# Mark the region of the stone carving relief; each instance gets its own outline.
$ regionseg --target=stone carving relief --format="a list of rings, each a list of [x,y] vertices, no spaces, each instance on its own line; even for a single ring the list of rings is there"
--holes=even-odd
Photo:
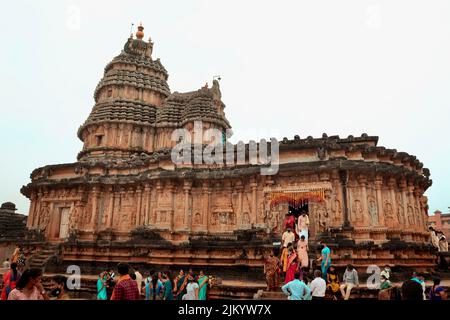
[[[164,223],[168,222],[168,212],[169,214],[171,213],[166,210],[157,210],[155,211],[156,215],[156,223]]]
[[[395,220],[392,204],[388,201],[385,201],[384,207],[385,219],[386,226],[391,228],[395,226],[396,225]]]
[[[220,225],[224,226],[228,225],[231,226],[236,224],[235,219],[236,221],[236,215],[232,212],[214,212],[213,211],[211,224],[214,225]]]
[[[416,222],[416,226],[421,227],[422,225],[421,216],[419,210],[418,206],[414,207],[414,214]]]
[[[378,225],[378,210],[376,201],[374,197],[373,196],[369,196],[368,199],[368,207],[369,215],[371,219],[371,225],[374,226]]]
[[[92,203],[90,199],[87,203],[85,208],[83,214],[82,222],[84,226],[88,225],[90,223],[92,215]]]
[[[407,208],[407,217],[409,225],[412,226],[414,225],[414,216],[413,207],[410,205],[408,205]]]
[[[334,220],[336,224],[340,224],[343,220],[343,216],[342,207],[340,201],[339,201],[337,196],[333,196],[335,197],[331,200],[331,211],[333,212]]]
[[[328,213],[326,207],[326,203],[324,202],[318,202],[313,205],[314,211],[315,223],[316,227],[315,230],[321,232],[322,232],[326,231],[329,225],[328,220]]]
[[[198,225],[202,224],[202,217],[200,213],[201,212],[196,212],[194,216],[194,221],[192,222],[196,225]]]
[[[74,230],[78,228],[78,218],[80,213],[80,209],[76,204],[73,209],[70,213],[69,218],[69,230]]]
[[[363,210],[362,205],[360,200],[354,200],[353,204],[352,209],[354,220],[355,223],[362,223],[363,221]]]
[[[399,222],[400,225],[405,225],[404,214],[404,207],[403,207],[401,199],[399,195],[398,195],[396,200],[397,202],[397,218]]]
[[[249,212],[245,211],[243,214],[243,219],[242,224],[245,226],[249,226],[251,224]]]
[[[47,204],[44,204],[44,205],[41,210],[40,214],[39,229],[44,233],[45,233],[48,227],[50,220],[50,210]]]

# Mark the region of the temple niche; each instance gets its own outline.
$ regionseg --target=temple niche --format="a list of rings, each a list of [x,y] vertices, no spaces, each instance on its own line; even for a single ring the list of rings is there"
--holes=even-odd
[[[427,266],[433,264],[433,258],[425,244],[428,237],[426,222],[428,210],[424,193],[431,184],[430,173],[417,158],[406,153],[378,146],[378,137],[365,134],[343,138],[336,136],[282,138],[279,143],[279,171],[269,177],[260,173],[264,165],[252,163],[249,144],[242,144],[245,155],[244,162],[237,162],[238,144],[231,147],[234,164],[185,163],[181,165],[172,163],[170,151],[178,141],[172,141],[173,129],[186,129],[190,140],[203,148],[215,139],[207,133],[194,142],[194,128],[199,122],[203,131],[213,128],[223,132],[232,127],[226,118],[219,81],[214,80],[212,86],[204,85],[197,90],[181,93],[171,91],[167,82],[168,74],[160,60],[152,57],[154,42],[144,40],[143,26],[139,26],[138,31],[127,39],[122,51],[107,64],[102,78],[94,91],[94,105],[91,112],[76,134],[84,144],[75,162],[47,166],[33,170],[30,183],[20,190],[31,201],[27,228],[43,235],[46,242],[61,245],[61,259],[68,262],[78,260],[103,262],[120,261],[126,256],[130,261],[176,265],[185,263],[227,267],[237,265],[262,267],[262,251],[273,247],[273,243],[280,240],[286,212],[298,215],[303,210],[310,216],[310,247],[314,248],[321,240],[327,240],[333,251],[333,260],[338,264],[352,263],[359,265],[397,263]],[[141,256],[132,253],[141,250],[151,250],[152,254]],[[400,258],[399,251],[412,256],[410,260]],[[97,248],[100,240],[106,251],[100,254]],[[366,255],[369,246],[373,255]]]

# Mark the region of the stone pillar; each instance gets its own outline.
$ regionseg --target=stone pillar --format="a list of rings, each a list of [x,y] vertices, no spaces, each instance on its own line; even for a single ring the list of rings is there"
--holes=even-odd
[[[174,216],[175,212],[174,205],[174,186],[170,181],[166,187],[169,193],[169,197],[171,205],[171,208],[169,220],[170,231],[173,232],[174,230]]]
[[[383,177],[379,175],[378,174],[375,178],[374,185],[375,185],[378,213],[378,224],[382,226],[385,226],[385,215],[383,206],[382,191],[383,181]]]
[[[407,217],[407,196],[406,198],[407,184],[406,179],[402,178],[400,181],[399,187],[401,194],[401,200],[403,208],[403,217],[404,227],[408,228],[409,226],[409,221]]]
[[[142,202],[142,187],[138,185],[136,188],[136,190],[135,194],[137,206],[136,211],[136,226],[143,224],[143,222],[141,218]]]
[[[420,198],[422,193],[419,187],[417,186],[415,186],[414,193],[415,207],[417,207],[419,212],[418,211],[419,216],[417,217],[419,223],[417,227],[418,227],[418,230],[422,231],[426,231],[426,230],[423,217],[424,216],[423,212],[421,208]],[[414,213],[417,214],[415,210],[414,209]]]
[[[408,205],[412,207],[412,222],[411,229],[416,230],[418,229],[418,226],[416,226],[415,219],[414,199],[414,182],[413,180],[409,180],[407,185],[408,187]]]
[[[235,224],[238,226],[242,225],[243,218],[242,215],[243,207],[242,209],[243,203],[243,191],[244,187],[241,180],[237,180],[235,185],[234,188],[235,191],[238,195],[238,200],[236,216],[237,223]]]
[[[32,224],[32,227],[39,227],[40,214],[42,201],[43,194],[41,188],[39,188],[37,192],[37,196],[35,200],[36,202],[34,212],[35,210],[35,213]]]
[[[344,218],[343,227],[350,227],[350,222],[349,218],[350,218],[349,208],[348,187],[348,171],[344,170],[339,172],[342,188],[342,196],[343,204],[342,202],[343,208]]]
[[[113,185],[108,187],[109,196],[108,215],[107,226],[112,229],[113,223],[114,203],[115,194]]]
[[[390,177],[388,181],[388,185],[390,197],[392,208],[393,213],[394,217],[394,222],[397,226],[396,229],[400,227],[400,221],[398,221],[398,217],[397,214],[398,210],[396,200],[395,191],[397,183],[396,179],[394,177]]]
[[[363,214],[363,224],[364,226],[368,226],[372,225],[372,219],[370,215],[369,210],[367,199],[367,178],[365,175],[361,174],[357,177],[361,193],[361,199]]]
[[[203,212],[206,217],[206,233],[209,234],[210,230],[210,214],[211,216],[210,207],[210,199],[212,191],[209,185],[209,181],[204,181],[202,185],[202,191],[204,195]]]
[[[151,187],[149,183],[146,183],[144,187],[144,199],[145,205],[144,220],[144,224],[147,225],[149,224],[149,218],[151,214]]]
[[[354,201],[359,199],[355,199],[355,190],[357,186],[357,182],[352,176],[352,178],[348,180],[346,190],[347,190],[347,194],[349,210],[349,215],[348,217],[351,224],[355,226],[360,226],[358,225],[357,216],[358,212],[355,212],[356,208],[357,209]]]
[[[334,198],[335,199],[332,199],[331,209],[333,214],[332,219],[331,219],[333,227],[337,227],[341,226],[344,222],[343,217],[343,213],[341,217],[342,210],[341,212],[339,212],[341,207],[340,205],[343,204],[342,187],[341,182],[340,184],[339,174],[337,171],[333,171],[331,175],[331,181],[333,190]]]
[[[254,218],[255,223],[256,225],[257,217],[257,184],[255,178],[252,178],[250,181],[250,187],[252,191],[252,215]]]
[[[184,211],[185,217],[185,229],[189,231],[189,233],[192,229],[192,217],[191,196],[192,181],[186,180],[183,185],[184,197],[184,205],[185,213]]]
[[[36,198],[36,194],[37,193],[33,192],[30,195],[30,204],[29,213],[27,221],[27,228],[31,228],[33,226],[35,217],[35,211],[37,199]]]
[[[98,186],[94,186],[92,189],[91,193],[92,199],[92,204],[91,219],[89,223],[88,230],[92,231],[96,232],[95,231],[97,224],[95,223],[98,219],[98,200],[100,192]]]

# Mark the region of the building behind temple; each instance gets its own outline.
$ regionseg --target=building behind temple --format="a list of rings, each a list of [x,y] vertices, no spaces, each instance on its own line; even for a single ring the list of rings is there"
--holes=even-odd
[[[220,268],[247,267],[262,268],[264,252],[281,238],[281,226],[286,213],[290,210],[294,215],[304,208],[310,216],[310,245],[313,249],[320,239],[326,239],[332,249],[332,259],[338,265],[352,263],[357,266],[385,263],[427,268],[434,264],[434,257],[427,242],[427,200],[424,193],[431,184],[430,173],[416,157],[396,150],[378,146],[378,137],[365,135],[342,138],[335,136],[283,138],[279,143],[279,172],[275,175],[260,175],[263,164],[254,162],[249,155],[249,144],[245,145],[246,156],[243,164],[173,164],[170,155],[171,148],[177,143],[170,138],[174,129],[183,128],[192,133],[195,121],[201,121],[204,130],[214,128],[223,131],[232,127],[226,118],[218,81],[194,91],[185,93],[171,92],[167,83],[168,75],[160,60],[152,58],[153,42],[144,40],[143,26],[127,40],[121,53],[106,65],[103,77],[94,91],[95,104],[87,119],[78,130],[78,136],[84,143],[76,162],[43,166],[32,171],[31,182],[20,190],[31,201],[27,226],[32,231],[26,242],[38,250],[48,243],[58,246],[59,259],[65,263],[108,264],[125,260],[133,262],[176,267],[186,265]],[[212,139],[205,135],[200,143],[203,149]],[[237,146],[233,145],[232,153],[236,158]]]

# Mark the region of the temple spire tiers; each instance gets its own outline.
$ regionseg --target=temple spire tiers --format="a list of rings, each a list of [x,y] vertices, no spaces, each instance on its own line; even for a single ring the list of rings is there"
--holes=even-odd
[[[285,214],[290,210],[296,214],[305,209],[310,218],[309,240],[312,248],[322,239],[328,240],[333,253],[333,263],[340,264],[352,263],[357,266],[396,264],[431,267],[435,260],[425,244],[428,238],[425,225],[426,209],[424,193],[431,184],[429,170],[414,156],[378,145],[378,137],[366,135],[342,137],[324,134],[319,138],[297,136],[267,143],[267,149],[279,148],[278,166],[272,175],[264,175],[261,170],[268,167],[257,161],[262,157],[252,153],[257,143],[226,144],[231,148],[223,151],[223,157],[237,160],[230,163],[207,163],[200,156],[214,140],[207,130],[214,129],[223,135],[231,126],[226,117],[219,81],[214,79],[211,86],[198,84],[197,90],[186,92],[171,92],[167,83],[168,73],[159,60],[152,57],[154,42],[145,40],[144,27],[139,25],[135,34],[125,41],[122,52],[106,65],[102,78],[94,91],[94,105],[90,114],[78,131],[83,147],[75,163],[48,165],[34,170],[31,175],[31,182],[20,190],[31,202],[27,227],[41,234],[49,243],[62,243],[61,261],[68,264],[78,261],[109,263],[123,261],[171,266],[187,265],[213,267],[224,269],[240,266],[262,269],[264,252],[281,238]],[[171,140],[174,129],[181,129],[192,142],[190,160],[197,160],[179,164],[172,161],[171,152],[178,141]],[[196,136],[196,130],[201,130],[203,134]]]

